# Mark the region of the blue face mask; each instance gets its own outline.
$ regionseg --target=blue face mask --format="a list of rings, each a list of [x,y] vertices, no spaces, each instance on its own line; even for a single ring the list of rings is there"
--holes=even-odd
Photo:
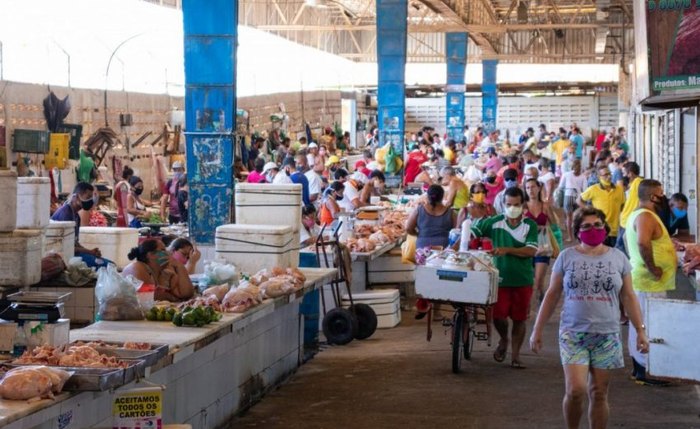
[[[505,187],[508,188],[513,188],[517,186],[517,181],[515,180],[505,180]]]
[[[686,216],[687,214],[687,210],[683,210],[676,207],[672,207],[672,212],[675,218],[682,218]]]

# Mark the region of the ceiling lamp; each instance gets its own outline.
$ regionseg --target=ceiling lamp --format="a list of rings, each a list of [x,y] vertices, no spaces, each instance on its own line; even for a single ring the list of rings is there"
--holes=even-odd
[[[517,19],[518,23],[524,24],[528,22],[528,7],[526,2],[521,0],[518,4],[517,11]]]

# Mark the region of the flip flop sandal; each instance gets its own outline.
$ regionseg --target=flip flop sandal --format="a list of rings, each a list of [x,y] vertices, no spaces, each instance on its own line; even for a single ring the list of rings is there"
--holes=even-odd
[[[516,369],[526,369],[527,367],[525,365],[518,361],[512,361],[511,366],[511,368]]]
[[[500,363],[504,361],[506,357],[506,350],[499,347],[496,347],[498,348],[494,351],[493,356],[494,360]]]

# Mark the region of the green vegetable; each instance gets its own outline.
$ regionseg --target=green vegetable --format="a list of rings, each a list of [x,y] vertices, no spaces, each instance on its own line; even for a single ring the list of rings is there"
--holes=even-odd
[[[157,311],[155,308],[151,308],[146,314],[146,319],[150,321],[156,321],[157,319]]]
[[[188,326],[194,326],[196,323],[196,319],[194,314],[192,313],[185,313],[183,316],[182,321],[183,319],[183,325]]]
[[[173,316],[172,321],[175,326],[179,326],[178,327],[183,325],[183,317],[181,313],[178,313]]]
[[[172,321],[173,319],[173,314],[172,314],[169,312],[165,312],[164,316],[164,320],[167,321]]]
[[[148,218],[147,223],[156,224],[161,224],[166,223],[160,216],[159,214],[155,213],[151,213],[150,217]]]

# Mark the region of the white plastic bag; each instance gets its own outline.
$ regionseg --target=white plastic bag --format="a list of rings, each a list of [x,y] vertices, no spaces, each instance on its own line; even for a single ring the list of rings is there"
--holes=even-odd
[[[536,256],[552,256],[553,251],[550,239],[547,228],[539,228],[538,233],[538,247],[537,251]]]
[[[204,276],[207,280],[209,285],[218,285],[226,283],[230,285],[234,285],[238,283],[238,273],[236,268],[234,265],[222,262],[214,261],[205,263]]]
[[[137,295],[137,289],[138,285],[120,275],[117,271],[115,265],[109,265],[98,270],[98,277],[95,292],[98,303],[98,307],[97,320],[142,320],[144,317]]]

